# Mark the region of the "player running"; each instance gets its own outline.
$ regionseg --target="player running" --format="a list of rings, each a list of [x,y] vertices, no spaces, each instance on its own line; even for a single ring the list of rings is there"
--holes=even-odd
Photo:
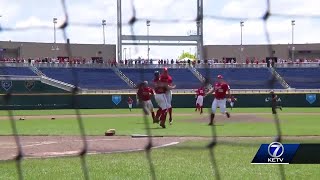
[[[214,117],[215,119],[215,114],[217,107],[219,107],[222,114],[226,114],[227,117],[230,118],[230,115],[228,111],[227,113],[226,106],[226,96],[230,97],[230,86],[223,80],[223,76],[222,75],[218,75],[217,78],[217,82],[214,84],[213,89],[208,92],[205,96],[206,96],[213,93],[214,91],[214,98],[211,109],[212,111],[210,119],[210,123],[207,125],[213,125]]]
[[[163,83],[167,83],[167,85],[173,87],[173,82],[172,78],[169,74],[168,72],[168,68],[166,66],[163,70],[163,71],[160,77],[160,81]],[[172,93],[171,89],[169,89],[166,91],[166,95],[169,106],[168,108],[169,116],[169,122],[171,126],[173,121],[172,116]]]
[[[276,109],[280,109],[282,112],[282,106],[278,106],[278,101],[281,101],[278,97],[274,92],[273,89],[271,92],[270,90],[271,98],[267,98],[266,101],[267,103],[270,99],[271,100],[272,106],[272,113],[275,114],[276,114]]]
[[[231,111],[234,106],[234,104],[237,100],[238,99],[233,96],[231,96],[231,98],[229,100],[230,105],[231,109]]]
[[[129,96],[127,101],[130,112],[132,110],[132,106],[133,102],[132,98]]]
[[[149,115],[151,111],[151,113],[153,121],[153,123],[157,123],[159,122],[155,117],[154,108],[151,100],[151,96],[154,95],[153,89],[149,87],[148,88],[148,83],[149,82],[145,81],[139,85],[139,88],[137,92],[137,103],[141,104],[143,108],[147,115]]]
[[[162,88],[158,87],[156,87],[158,83],[160,80],[160,73],[159,71],[155,71],[154,74],[154,78],[153,83],[155,94],[155,100],[159,108],[158,109],[156,113],[156,120],[160,121],[158,120],[160,120],[160,115],[161,117],[162,110],[160,106],[156,96],[159,96],[156,94],[161,94],[163,90]]]
[[[195,91],[196,93],[196,99],[197,97],[196,102],[196,107],[195,111],[200,111],[200,114],[204,113],[203,112],[203,99],[205,95],[205,89],[203,86],[201,87]]]

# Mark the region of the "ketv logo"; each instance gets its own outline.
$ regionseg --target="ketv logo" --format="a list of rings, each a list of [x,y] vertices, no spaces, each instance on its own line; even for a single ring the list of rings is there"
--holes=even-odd
[[[289,164],[293,158],[299,146],[299,144],[282,144],[279,142],[273,142],[269,144],[261,144],[261,145],[253,160],[252,159],[252,164]]]
[[[284,151],[284,147],[281,143],[277,142],[275,142],[271,143],[268,147],[268,153],[271,157],[272,158],[268,158],[268,163],[283,163],[284,160],[285,159],[280,157],[283,155]]]

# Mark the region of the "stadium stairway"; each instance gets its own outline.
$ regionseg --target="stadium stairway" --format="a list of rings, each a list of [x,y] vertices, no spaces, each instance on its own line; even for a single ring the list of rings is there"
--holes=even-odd
[[[210,68],[209,73],[211,80],[215,80],[216,76],[220,74],[225,77],[224,78],[230,85],[232,89],[271,89],[270,87],[270,83],[272,79],[272,75],[270,71],[266,68]],[[282,85],[277,81],[276,81],[272,89],[283,89]],[[207,69],[203,68],[199,68],[197,70],[203,75],[207,74]]]
[[[283,88],[287,89],[291,89],[291,88],[288,84],[284,79],[285,78],[282,78],[276,70],[275,68],[271,67],[269,68],[268,68],[273,76],[279,81]]]
[[[45,74],[36,67],[34,66],[30,66],[29,68],[36,74],[40,77],[40,81],[45,84],[61,89],[66,90],[64,91],[72,92],[75,87],[75,86],[72,85],[61,81],[58,81],[58,80],[47,77]]]
[[[113,69],[109,68],[52,68],[54,67],[48,68],[43,67],[38,69],[43,72],[46,76],[52,79],[76,86],[82,90],[102,90],[106,89],[110,90],[123,89],[130,89],[132,88],[116,74]]]
[[[127,83],[127,85],[131,87],[132,88],[136,88],[137,86],[134,82],[127,77],[121,70],[115,67],[112,68],[112,69],[123,81]]]
[[[320,68],[276,68],[277,71],[283,78],[292,88],[301,89],[320,89]]]
[[[172,77],[175,85],[176,85],[176,89],[195,89],[200,87],[202,83],[199,80],[188,68],[169,68],[169,73]],[[161,72],[163,70],[159,68],[120,68],[120,71],[126,75],[133,83],[137,84],[143,81],[145,81],[152,82],[154,77],[154,72],[157,71]]]

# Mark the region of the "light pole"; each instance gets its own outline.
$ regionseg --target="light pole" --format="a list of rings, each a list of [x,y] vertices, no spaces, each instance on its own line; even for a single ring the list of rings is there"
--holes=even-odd
[[[53,51],[58,51],[59,49],[57,45],[56,44],[56,30],[57,18],[53,18],[53,23],[54,37],[54,42],[52,48]]]
[[[148,43],[147,48],[148,48],[147,51],[147,58],[149,62],[149,54],[150,50],[149,45],[149,34],[150,20],[148,20],[146,21],[147,29],[147,36],[148,38],[147,45]]]
[[[123,51],[124,57],[125,61],[126,60],[127,50],[126,52],[127,48],[125,48],[123,49],[124,53]]]
[[[242,46],[243,36],[243,30],[244,22],[242,21],[240,21],[240,27],[241,33],[240,37],[241,35],[240,39],[241,37],[240,42],[240,62],[242,59],[243,45]]]
[[[292,29],[292,50],[291,48],[292,52],[291,50],[292,61],[294,61],[294,53],[295,49],[294,44],[294,32],[295,20],[293,20],[291,21]]]
[[[103,43],[105,46],[105,32],[106,20],[103,19],[102,22],[103,36]]]

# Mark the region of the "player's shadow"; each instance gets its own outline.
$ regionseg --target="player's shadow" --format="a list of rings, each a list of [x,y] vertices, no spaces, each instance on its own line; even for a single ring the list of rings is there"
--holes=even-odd
[[[164,129],[166,128],[158,127],[151,127],[149,128],[142,128],[145,130],[149,129],[152,130],[159,130]]]
[[[214,126],[224,126],[224,124],[218,124],[212,125],[210,126],[206,124],[205,126],[209,127]]]

